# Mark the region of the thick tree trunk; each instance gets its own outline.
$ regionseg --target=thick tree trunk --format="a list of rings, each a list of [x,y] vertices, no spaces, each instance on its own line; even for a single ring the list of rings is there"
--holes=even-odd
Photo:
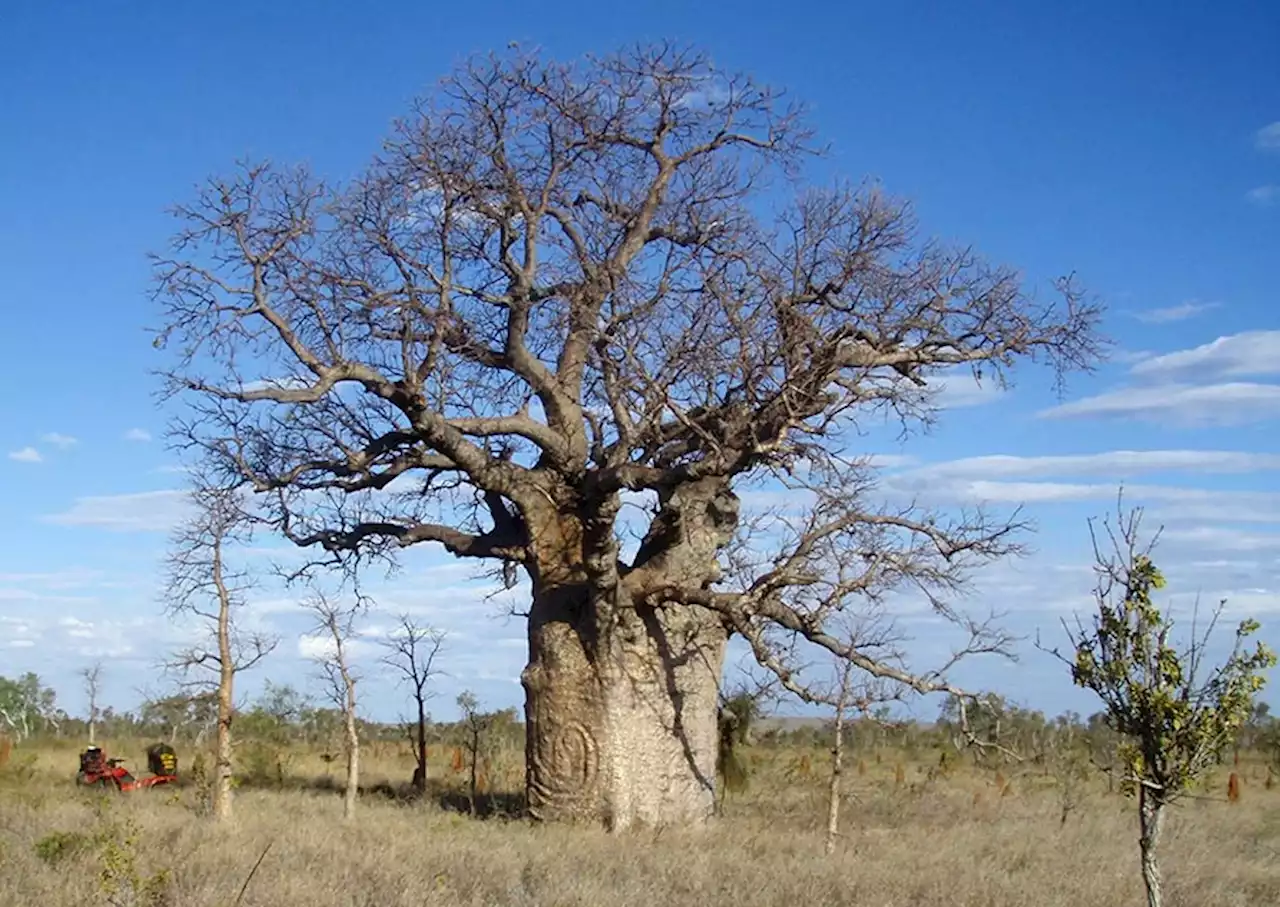
[[[529,663],[521,678],[526,692],[528,810],[536,820],[598,823],[615,831],[638,825],[687,825],[703,823],[714,814],[717,746],[717,703],[727,634],[718,616],[700,607],[672,604],[654,608],[631,598],[640,581],[601,582],[602,570],[588,571],[568,558],[555,563],[554,554],[583,548],[563,543],[541,549],[551,555],[534,566],[534,598],[528,623]],[[717,576],[716,551],[726,542],[736,519],[736,497],[696,488],[665,503],[668,518],[658,517],[636,560],[632,580],[643,572],[645,586],[661,579],[682,586],[704,587]],[[546,529],[562,539],[574,531],[563,523]]]
[[[725,631],[698,608],[670,608],[642,617],[632,611],[601,640],[592,640],[593,628],[582,626],[599,612],[584,597],[574,602],[561,594],[535,599],[529,630],[530,662],[522,677],[526,693],[528,797],[530,815],[543,821],[597,821],[616,831],[635,825],[689,824],[703,821],[713,815],[717,743],[716,704],[726,638]]]
[[[1144,884],[1146,890],[1148,907],[1162,907],[1162,879],[1157,853],[1162,831],[1164,804],[1145,787],[1139,787],[1140,840],[1141,867]]]

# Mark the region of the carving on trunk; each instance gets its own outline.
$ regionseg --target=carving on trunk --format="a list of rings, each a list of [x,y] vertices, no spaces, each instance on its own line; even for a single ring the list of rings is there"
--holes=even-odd
[[[567,802],[591,799],[597,788],[599,764],[599,748],[593,731],[585,724],[571,719],[559,721],[553,719],[540,722],[531,756],[533,767],[533,784],[542,800],[554,807],[560,807]]]

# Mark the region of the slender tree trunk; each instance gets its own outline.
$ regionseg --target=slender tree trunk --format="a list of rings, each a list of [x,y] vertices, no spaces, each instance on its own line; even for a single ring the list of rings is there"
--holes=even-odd
[[[839,692],[835,708],[834,725],[833,759],[830,782],[826,837],[823,851],[829,855],[834,851],[836,839],[839,833],[839,812],[842,790],[843,756],[843,737],[845,712],[848,702],[852,663],[847,662],[842,666]]]
[[[416,745],[416,758],[418,770],[414,777],[414,786],[420,795],[425,793],[426,787],[427,754],[426,731],[426,720],[425,699],[420,688],[415,695],[417,710]]]
[[[471,738],[469,746],[470,753],[469,802],[469,813],[474,816],[476,812],[478,785],[478,765],[480,746],[480,733],[479,728],[473,725],[471,729]]]
[[[1157,852],[1161,836],[1164,813],[1164,804],[1144,786],[1139,787],[1140,842],[1141,866],[1148,907],[1162,907],[1162,877],[1159,865]]]
[[[356,721],[355,685],[344,665],[342,669],[344,681],[346,685],[346,705],[344,719],[347,768],[343,810],[344,819],[351,819],[355,814],[359,788],[359,771],[360,747]]]
[[[229,820],[232,814],[232,731],[235,664],[231,638],[231,597],[223,578],[220,544],[215,544],[213,551],[213,576],[219,600],[217,627],[217,642],[219,657],[219,682],[217,694],[216,750],[212,794],[212,812],[215,820],[222,822]]]
[[[342,684],[341,698],[344,723],[344,747],[346,758],[346,778],[343,807],[343,818],[348,820],[354,817],[359,793],[359,766],[360,746],[356,718],[357,702],[355,677],[349,668],[347,651],[343,633],[340,629],[335,615],[331,613],[329,617],[329,626],[334,640],[336,668]]]
[[[101,663],[96,663],[84,671],[89,710],[88,721],[88,741],[91,746],[96,744],[96,734],[98,714],[98,700],[102,669]]]

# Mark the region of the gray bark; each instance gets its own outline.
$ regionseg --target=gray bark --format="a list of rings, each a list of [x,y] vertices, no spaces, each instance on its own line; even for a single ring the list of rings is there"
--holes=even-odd
[[[347,695],[344,713],[345,743],[347,766],[343,813],[345,819],[353,818],[355,812],[359,788],[359,767],[360,751],[355,712],[355,690],[353,682],[344,666],[342,673],[344,680],[347,684],[346,691]]]
[[[216,821],[227,822],[232,816],[232,726],[236,664],[231,635],[231,595],[223,576],[222,549],[220,540],[213,543],[212,574],[218,598],[217,631],[217,644],[219,656],[219,678],[217,694],[216,750],[212,794],[212,812]]]
[[[1164,805],[1157,796],[1144,786],[1139,786],[1140,846],[1142,875],[1147,896],[1147,907],[1162,907],[1163,902],[1162,891],[1163,880],[1159,865],[1157,852],[1161,837],[1164,814]]]
[[[714,619],[691,608],[645,615],[592,605],[585,597],[576,601],[559,590],[559,595],[536,595],[529,629],[530,661],[522,676],[526,697],[529,813],[536,819],[552,821],[597,820],[614,831],[635,825],[694,824],[709,819],[714,812],[717,693],[727,635]],[[603,633],[596,624],[606,609],[620,620]]]
[[[849,699],[852,665],[846,661],[841,667],[841,680],[835,708],[834,723],[834,740],[832,753],[833,759],[829,788],[828,816],[824,852],[829,855],[834,851],[836,839],[839,833],[839,810],[842,793],[843,753],[843,739],[845,712]]]
[[[710,610],[690,605],[653,606],[633,599],[631,591],[660,578],[709,584],[716,576],[716,551],[728,541],[737,517],[736,498],[713,485],[683,488],[665,501],[628,577],[619,577],[600,567],[603,558],[575,561],[565,553],[592,549],[591,528],[578,528],[562,519],[548,521],[536,535],[540,556],[534,566],[533,603],[529,619],[529,663],[521,677],[526,693],[528,810],[538,820],[598,822],[615,831],[637,825],[700,824],[714,815],[718,690],[728,632]]]

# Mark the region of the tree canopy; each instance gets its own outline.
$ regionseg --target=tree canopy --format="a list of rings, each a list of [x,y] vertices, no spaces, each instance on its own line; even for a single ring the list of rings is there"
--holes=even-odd
[[[1019,359],[1047,363],[1059,377],[1096,360],[1100,309],[1067,277],[1044,299],[1026,290],[1016,271],[920,235],[909,207],[871,185],[807,182],[805,163],[817,152],[803,107],[746,74],[723,73],[698,52],[660,43],[571,64],[519,52],[464,63],[404,117],[363,173],[333,186],[303,170],[249,162],[181,208],[173,252],[155,259],[163,325],[157,342],[174,350],[167,389],[190,405],[175,434],[202,454],[209,476],[257,491],[267,521],[296,544],[348,567],[424,542],[493,566],[511,588],[522,568],[531,581],[527,690],[531,812],[600,817],[613,824],[709,815],[716,746],[716,697],[727,635],[738,634],[788,691],[816,698],[794,643],[803,639],[899,689],[956,692],[944,665],[913,671],[887,631],[848,637],[833,618],[850,607],[876,610],[893,591],[918,593],[969,635],[957,656],[1006,648],[999,629],[961,614],[950,600],[977,564],[1017,552],[1019,521],[978,512],[943,514],[876,501],[873,464],[850,447],[872,418],[927,424],[937,408],[932,379],[958,367],[999,382]],[[766,481],[787,493],[779,508],[744,508],[741,492]],[[641,503],[636,545],[625,538],[624,504]]]
[[[1067,278],[1043,301],[1025,290],[1016,271],[920,236],[909,207],[872,186],[808,184],[803,164],[816,150],[803,108],[747,75],[722,72],[698,52],[662,44],[569,65],[522,52],[468,62],[413,107],[362,174],[332,186],[304,170],[253,163],[208,184],[178,215],[183,223],[171,253],[155,259],[164,321],[158,342],[178,350],[167,387],[191,406],[178,431],[232,477],[261,491],[274,525],[297,544],[340,555],[377,556],[417,543],[436,542],[456,555],[502,561],[507,579],[536,557],[545,509],[582,515],[586,562],[603,584],[625,582],[635,598],[694,602],[715,609],[775,667],[780,656],[762,634],[761,623],[857,657],[821,631],[824,615],[853,597],[873,597],[904,584],[928,591],[954,590],[962,566],[1011,552],[1013,523],[970,513],[951,520],[875,504],[865,460],[842,453],[852,433],[878,413],[918,422],[931,416],[930,376],[965,365],[996,381],[1019,359],[1045,360],[1059,372],[1089,366],[1098,352],[1098,308]],[[676,580],[656,569],[672,502],[691,491],[772,477],[807,490],[812,507],[761,535],[777,548],[723,565],[724,592]],[[650,530],[631,561],[620,558],[616,526],[621,492],[653,494]],[[721,496],[715,499],[735,528],[739,504]]]

